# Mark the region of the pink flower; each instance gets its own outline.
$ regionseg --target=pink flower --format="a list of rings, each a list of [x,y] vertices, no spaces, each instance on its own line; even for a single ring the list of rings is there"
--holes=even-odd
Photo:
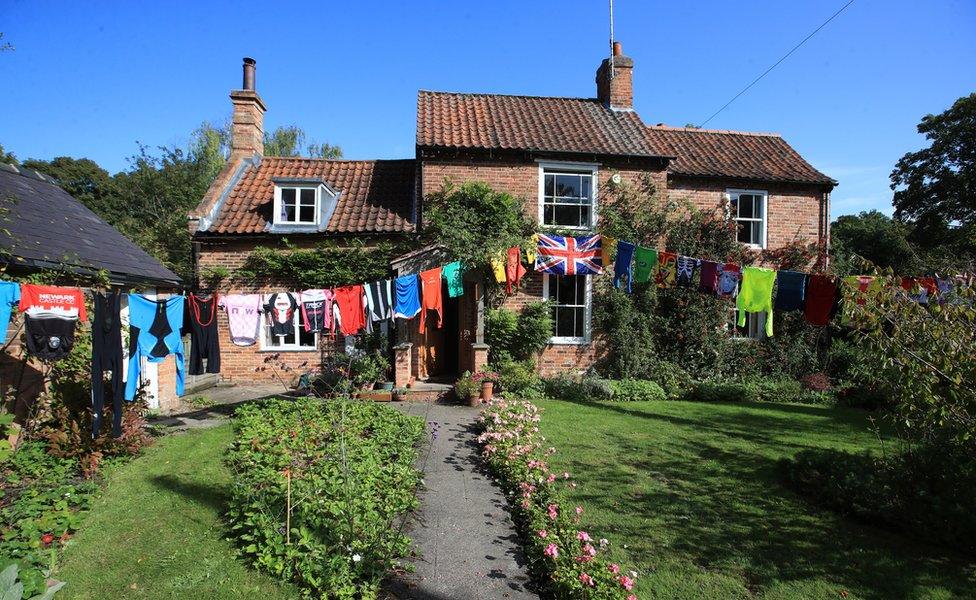
[[[595,583],[592,577],[585,573],[580,573],[579,578],[580,582],[591,587],[594,587]]]
[[[632,590],[634,584],[633,580],[628,577],[624,575],[625,576],[620,576],[619,581],[622,586],[628,591]]]
[[[564,472],[563,474],[563,478],[565,479],[569,479],[570,475],[568,472]]]
[[[620,566],[615,563],[611,563],[608,568],[614,575],[619,574],[620,570]]]
[[[543,529],[538,531],[537,534],[540,538],[546,538],[548,534],[548,532],[547,531]]]
[[[547,478],[546,482],[550,484],[552,483],[556,480],[556,476],[554,474],[550,474]]]
[[[577,535],[578,540],[583,542],[587,542],[591,541],[591,539],[587,532],[583,531],[579,531]]]
[[[583,509],[581,506],[577,506],[575,509],[577,515],[579,515],[583,514]]]
[[[559,553],[557,546],[551,543],[545,548],[544,553],[545,555],[554,559],[558,557]]]
[[[626,600],[638,600],[638,598],[636,595],[632,594],[631,594],[627,596]]]
[[[595,557],[597,553],[596,549],[591,545],[589,544],[585,544],[583,549],[584,553],[591,557]]]
[[[547,508],[549,518],[554,521],[558,516],[558,506],[554,504],[550,504]]]

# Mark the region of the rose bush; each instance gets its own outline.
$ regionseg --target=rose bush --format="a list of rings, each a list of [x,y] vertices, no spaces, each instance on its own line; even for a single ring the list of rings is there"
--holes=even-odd
[[[575,487],[568,473],[552,472],[547,458],[555,453],[555,448],[545,447],[545,439],[539,432],[540,409],[528,401],[497,399],[490,402],[478,418],[483,431],[477,439],[482,448],[482,456],[509,496],[515,519],[521,530],[525,550],[533,574],[553,597],[560,598],[612,599],[637,600],[632,591],[637,574],[609,561],[600,552],[610,544],[606,539],[597,540],[580,525],[584,508],[566,504],[562,491],[567,486]]]

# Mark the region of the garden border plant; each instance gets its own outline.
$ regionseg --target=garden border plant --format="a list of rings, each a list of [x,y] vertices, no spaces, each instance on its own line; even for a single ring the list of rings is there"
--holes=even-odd
[[[543,448],[546,440],[539,432],[540,409],[529,401],[498,399],[491,401],[478,417],[478,422],[483,431],[477,439],[482,446],[482,457],[507,494],[529,563],[530,571],[545,591],[558,598],[617,599],[636,600],[636,595],[631,593],[637,574],[624,572],[620,565],[608,561],[599,552],[610,543],[604,539],[597,540],[580,526],[584,508],[577,506],[571,509],[564,501],[561,486],[575,486],[568,472],[557,474],[550,470],[547,459],[556,452],[555,448]]]
[[[381,580],[409,549],[409,540],[394,522],[419,505],[415,490],[422,475],[413,467],[426,429],[423,421],[385,405],[343,397],[326,400],[308,397],[295,399],[278,398],[240,407],[234,420],[236,438],[227,460],[235,474],[228,513],[233,537],[239,542],[241,554],[250,564],[273,575],[297,583],[307,595],[335,598],[375,598]]]

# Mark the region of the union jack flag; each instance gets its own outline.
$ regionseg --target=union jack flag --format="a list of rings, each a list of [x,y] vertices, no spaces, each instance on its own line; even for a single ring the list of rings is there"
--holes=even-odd
[[[597,275],[602,273],[602,240],[600,235],[581,237],[565,237],[539,233],[538,238],[538,245],[535,271],[556,275]]]

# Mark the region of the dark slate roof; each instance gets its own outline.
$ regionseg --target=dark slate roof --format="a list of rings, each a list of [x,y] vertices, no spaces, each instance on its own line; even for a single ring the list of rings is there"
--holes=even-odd
[[[62,189],[50,178],[35,171],[19,169],[10,165],[0,164],[0,205],[6,213],[0,226],[0,246],[11,255],[10,264],[30,268],[53,267],[63,264],[75,270],[107,270],[114,280],[135,283],[155,284],[166,287],[180,285],[180,278]]]
[[[649,142],[657,151],[674,157],[667,170],[672,174],[694,176],[739,178],[788,183],[807,183],[831,186],[836,185],[836,181],[814,168],[778,134],[741,132],[724,130],[709,130],[659,125],[646,128]]]
[[[421,90],[418,95],[416,144],[420,147],[491,150],[517,150],[583,154],[653,157],[669,156],[661,153],[648,142],[644,124],[635,111],[612,110],[596,99],[521,96],[438,92]]]
[[[213,233],[260,233],[267,230],[272,214],[275,179],[291,178],[324,182],[339,193],[337,206],[329,221],[326,232],[337,233],[401,233],[414,231],[413,219],[415,182],[415,163],[414,159],[394,160],[370,160],[362,161],[300,158],[262,157],[258,165],[247,166],[220,205],[213,221],[205,231]]]

